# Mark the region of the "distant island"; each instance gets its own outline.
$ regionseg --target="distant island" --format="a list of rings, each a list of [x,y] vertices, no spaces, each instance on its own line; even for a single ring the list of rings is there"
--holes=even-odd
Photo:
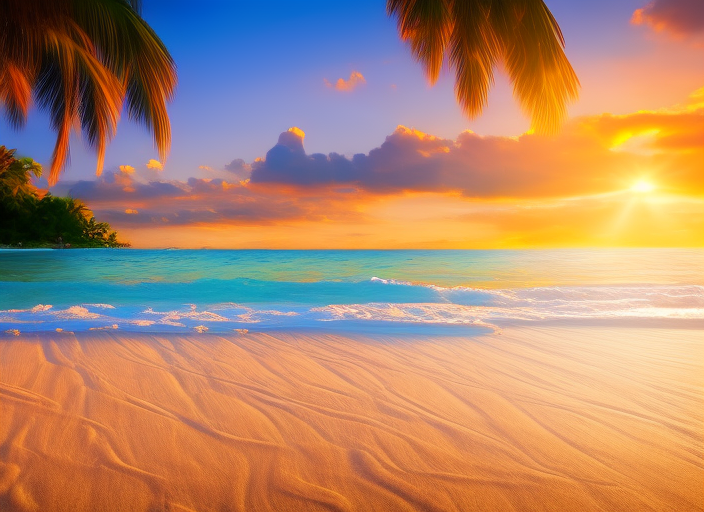
[[[41,177],[42,166],[30,158],[16,158],[13,151],[0,146],[0,247],[9,248],[106,248],[129,247],[129,243],[119,241],[108,223],[96,221],[92,211],[81,201],[70,197],[55,197],[36,188],[31,182],[31,175]]]

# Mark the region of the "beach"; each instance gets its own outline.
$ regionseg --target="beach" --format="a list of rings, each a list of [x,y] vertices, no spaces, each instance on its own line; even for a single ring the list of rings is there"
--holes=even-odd
[[[704,67],[704,0],[634,0],[629,2],[388,0],[377,2],[201,2],[192,10],[171,2],[128,0],[0,0],[0,106],[8,126],[0,138],[0,512],[704,512]]]
[[[691,511],[704,509],[704,418],[704,337],[701,329],[629,328],[610,326],[567,327],[511,327],[478,336],[394,336],[294,330],[222,334],[169,334],[108,331],[4,334],[0,342],[0,509],[10,511],[49,510],[212,510],[465,511],[470,510]]]

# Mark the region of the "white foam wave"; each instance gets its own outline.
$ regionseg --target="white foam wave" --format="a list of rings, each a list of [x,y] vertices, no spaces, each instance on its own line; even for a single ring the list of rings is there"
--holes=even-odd
[[[115,309],[115,306],[111,305],[112,304],[98,303],[87,303],[82,306],[89,307],[100,309]]]
[[[229,319],[211,311],[197,311],[195,305],[188,305],[191,307],[189,311],[175,311],[160,312],[154,311],[151,307],[142,312],[145,314],[160,316],[159,323],[169,325],[184,325],[177,322],[184,319],[204,322],[227,322]]]
[[[27,326],[30,330],[55,328],[81,329],[120,326],[124,329],[171,327],[190,330],[201,325],[209,327],[210,331],[222,331],[254,324],[262,326],[309,326],[336,320],[355,320],[406,323],[460,325],[503,325],[512,321],[590,320],[617,319],[635,324],[641,319],[704,320],[704,285],[663,285],[560,287],[513,289],[484,289],[417,284],[374,277],[371,281],[381,285],[407,287],[408,293],[393,293],[396,302],[375,301],[381,294],[370,295],[370,301],[353,304],[335,303],[313,307],[298,304],[282,308],[271,304],[260,309],[239,303],[224,303],[199,307],[194,304],[175,304],[164,311],[99,303],[76,305],[57,310],[50,304],[38,304],[31,308],[0,310],[0,329]],[[420,293],[412,287],[423,287],[434,291]],[[415,303],[419,296],[424,298],[422,303]]]
[[[15,309],[1,310],[0,313],[38,313],[47,311],[53,307],[52,305],[39,304],[29,309]]]
[[[90,311],[86,308],[82,306],[72,306],[64,310],[54,311],[53,313],[56,317],[64,319],[96,319],[101,317],[101,315]]]
[[[359,320],[382,321],[413,323],[450,324],[459,325],[484,324],[486,312],[474,307],[463,306],[454,304],[416,303],[401,304],[377,303],[370,304],[334,305],[311,309],[311,311],[323,313],[328,316],[322,320]]]
[[[372,282],[378,282],[382,284],[398,285],[407,286],[414,286],[414,284],[410,282],[392,279],[385,279],[374,276],[369,280]],[[424,285],[427,286],[433,286],[431,285]]]
[[[147,327],[155,324],[156,322],[151,320],[137,319],[133,320],[130,320],[129,323],[139,326],[143,327]]]
[[[403,304],[371,303],[372,304],[331,305],[311,310],[324,314],[323,320],[359,320],[430,324],[465,325],[490,325],[499,321],[544,321],[548,320],[609,319],[629,318],[634,319],[685,319],[704,320],[704,308],[676,308],[636,307],[621,309],[599,309],[579,307],[563,308],[496,307],[490,306],[469,306],[447,303],[443,304],[433,303],[407,303]]]
[[[95,330],[115,330],[119,328],[119,324],[113,324],[111,325],[95,327],[91,327],[88,329],[92,331]]]
[[[416,284],[373,277],[372,281],[387,285],[420,286],[433,289],[439,293],[438,302],[426,303],[376,303],[345,305],[331,305],[313,310],[323,314],[325,320],[363,320],[441,324],[465,324],[490,323],[502,320],[534,321],[564,319],[687,319],[704,320],[704,287],[696,285],[670,286],[610,286],[588,287],[551,287],[516,289],[480,289],[465,287],[441,287],[436,285]]]
[[[521,317],[527,315],[539,318],[548,317],[616,317],[621,316],[667,318],[703,318],[704,302],[704,287],[699,285],[603,286],[563,287],[541,287],[520,289],[482,289],[467,287],[443,287],[431,284],[416,284],[372,277],[372,281],[392,285],[425,287],[438,292],[441,301],[468,306],[483,306],[500,309],[486,310],[494,312],[505,309],[508,317],[516,316]]]

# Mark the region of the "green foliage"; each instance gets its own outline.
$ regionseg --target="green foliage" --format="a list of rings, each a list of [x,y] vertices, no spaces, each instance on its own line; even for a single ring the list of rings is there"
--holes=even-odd
[[[5,146],[0,146],[0,244],[27,247],[54,247],[61,246],[82,247],[124,247],[129,245],[118,241],[116,232],[111,231],[108,223],[97,222],[92,213],[82,201],[68,197],[55,197],[50,194],[41,197],[37,190],[31,183],[30,174],[40,177],[42,170],[41,165],[28,158],[14,158],[14,150],[6,150]]]

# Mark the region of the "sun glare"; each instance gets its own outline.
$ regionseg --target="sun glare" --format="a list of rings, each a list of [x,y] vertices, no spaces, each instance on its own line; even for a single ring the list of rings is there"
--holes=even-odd
[[[644,193],[648,193],[654,191],[656,187],[651,183],[642,180],[635,183],[631,188],[631,192]]]

